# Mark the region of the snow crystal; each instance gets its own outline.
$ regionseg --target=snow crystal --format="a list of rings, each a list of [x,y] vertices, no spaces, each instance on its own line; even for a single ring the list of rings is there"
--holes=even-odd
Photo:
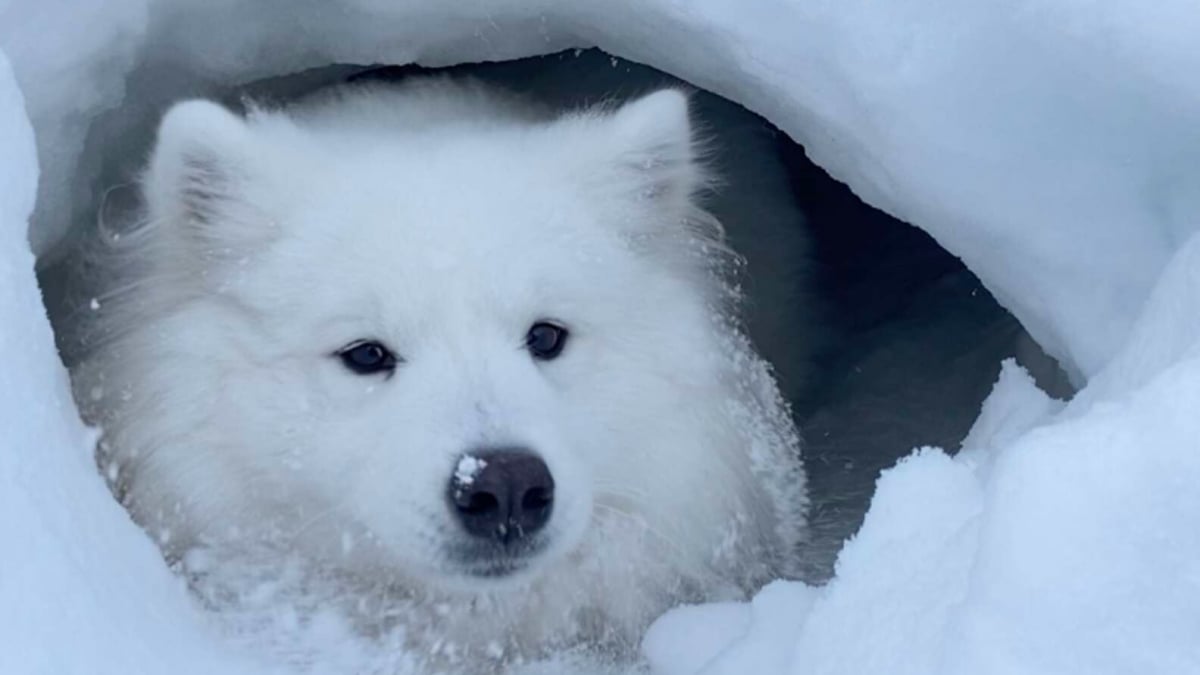
[[[486,461],[470,455],[464,455],[457,464],[454,474],[454,479],[457,485],[462,486],[469,486],[473,484],[476,477],[487,465]]]

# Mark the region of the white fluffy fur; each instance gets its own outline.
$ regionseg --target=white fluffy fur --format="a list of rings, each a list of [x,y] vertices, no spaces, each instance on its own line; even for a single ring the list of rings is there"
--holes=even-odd
[[[682,93],[666,89],[619,107],[554,117],[476,84],[430,79],[400,85],[343,87],[282,110],[253,110],[244,118],[203,100],[178,104],[167,113],[143,183],[148,223],[123,243],[137,273],[103,313],[109,337],[75,372],[76,391],[89,416],[105,428],[100,457],[124,503],[173,558],[199,545],[227,553],[267,542],[370,587],[385,588],[417,610],[406,627],[413,643],[459,645],[457,655],[527,656],[556,645],[605,641],[629,649],[653,616],[678,601],[741,596],[773,577],[794,574],[804,531],[805,488],[798,439],[768,371],[737,331],[722,270],[730,258],[717,225],[695,203],[705,183]],[[462,534],[445,503],[445,486],[459,455],[478,446],[524,445],[541,453],[558,483],[548,549],[513,579],[472,578],[443,553]],[[332,354],[363,337],[384,340],[404,361],[392,377],[354,375]],[[535,362],[521,346],[529,324],[549,317],[572,330],[565,352],[554,361]]]

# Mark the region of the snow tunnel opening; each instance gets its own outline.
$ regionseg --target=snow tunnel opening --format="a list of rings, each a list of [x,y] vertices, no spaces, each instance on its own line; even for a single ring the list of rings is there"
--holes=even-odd
[[[324,86],[355,79],[398,80],[434,72],[470,75],[563,109],[632,96],[665,86],[682,86],[692,92],[698,127],[716,149],[713,160],[722,179],[715,201],[745,188],[753,197],[714,208],[727,223],[734,248],[750,259],[744,282],[749,332],[762,353],[775,364],[803,435],[812,501],[813,554],[809,581],[829,579],[840,545],[857,530],[870,503],[878,473],[920,446],[939,446],[954,452],[974,422],[1005,358],[1015,357],[1052,396],[1068,397],[1074,392],[1065,374],[962,262],[922,230],[868,205],[809,159],[803,147],[761,117],[735,103],[656,70],[593,48],[513,60],[445,67],[333,65],[232,85],[178,77],[172,66],[145,65],[131,72],[122,104],[91,119],[73,179],[72,227],[62,242],[43,257],[39,277],[65,360],[71,366],[73,349],[59,329],[67,317],[92,305],[93,292],[73,280],[88,262],[75,248],[97,224],[136,207],[134,183],[151,145],[158,117],[169,102],[190,96],[213,96],[236,108],[248,100],[284,102]],[[751,202],[773,209],[782,193],[763,182],[784,186],[782,195],[801,213],[807,240],[776,239],[759,246],[732,219]],[[803,256],[804,312],[784,315],[756,294],[760,281],[791,272],[782,268]],[[761,166],[769,166],[770,177],[753,173]],[[791,348],[805,344],[802,358]],[[763,202],[760,190],[775,191]]]

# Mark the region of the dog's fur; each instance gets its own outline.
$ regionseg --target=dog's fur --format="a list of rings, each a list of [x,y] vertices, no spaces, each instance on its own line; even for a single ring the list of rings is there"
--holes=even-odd
[[[729,272],[734,260],[718,223],[698,205],[707,181],[682,92],[666,89],[622,105],[556,115],[469,81],[423,78],[403,84],[343,86],[280,110],[253,109],[244,117],[203,100],[178,104],[167,113],[143,181],[146,222],[115,245],[127,278],[101,305],[98,344],[73,372],[77,399],[104,432],[98,459],[124,504],[173,559],[198,546],[227,552],[267,541],[369,586],[387,587],[428,613],[407,625],[409,640],[456,644],[459,658],[533,655],[555,646],[603,640],[630,649],[651,618],[678,601],[741,597],[771,578],[794,575],[804,534],[806,497],[798,437],[768,370],[739,332]],[[447,509],[446,486],[459,458],[476,447],[527,446],[545,459],[556,482],[556,502],[538,549],[502,578],[482,577],[450,551],[466,536]],[[402,360],[392,375],[354,375],[335,354],[360,338],[380,340]],[[522,345],[530,324],[547,318],[570,328],[569,341],[557,360],[537,362]]]

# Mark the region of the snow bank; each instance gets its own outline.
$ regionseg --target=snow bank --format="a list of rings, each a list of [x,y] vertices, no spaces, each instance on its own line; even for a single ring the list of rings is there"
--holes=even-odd
[[[0,430],[0,578],[0,672],[10,674],[109,672],[237,673],[242,672],[206,634],[181,582],[166,569],[156,548],[137,529],[98,478],[91,455],[96,437],[79,423],[68,388],[66,374],[58,360],[33,273],[33,258],[24,239],[25,223],[33,205],[37,174],[33,137],[7,60],[0,54],[0,146],[5,150],[0,165]]]
[[[592,44],[670,72],[760,111],[806,146],[811,156],[868,201],[925,229],[967,263],[1043,345],[1089,387],[1062,411],[1009,366],[961,457],[926,449],[885,474],[866,524],[840,558],[836,580],[821,590],[773,584],[749,606],[700,608],[669,615],[649,635],[647,654],[661,672],[824,672],[1200,672],[1200,561],[1197,447],[1199,395],[1197,245],[1182,248],[1200,222],[1200,15],[1190,0],[1020,3],[844,0],[840,2],[615,0],[604,4],[530,0],[456,4],[410,0],[281,0],[194,2],[0,0],[0,50],[11,60],[19,92],[5,67],[0,80],[0,540],[0,672],[240,672],[240,661],[211,639],[202,615],[104,490],[90,463],[88,434],[75,420],[39,302],[24,234],[38,175],[26,116],[32,119],[42,171],[30,240],[39,255],[53,248],[100,177],[87,152],[150,120],[166,99],[334,62],[444,63],[509,58]],[[704,655],[682,637],[701,628],[714,639]],[[1134,329],[1147,298],[1172,255],[1177,260]],[[96,119],[107,119],[110,136],[88,135]]]
[[[1032,673],[1188,673],[1200,667],[1200,516],[1200,447],[1200,239],[1198,235],[1180,252],[1157,289],[1129,344],[1086,392],[1064,408],[1041,393],[1025,373],[1009,361],[962,453],[953,459],[936,449],[923,449],[884,474],[864,526],[839,557],[836,579],[820,590],[783,583],[764,589],[748,608],[721,606],[678,609],[662,618],[648,633],[645,649],[657,672],[664,675],[744,673]],[[708,636],[703,657],[689,662],[697,630]]]

